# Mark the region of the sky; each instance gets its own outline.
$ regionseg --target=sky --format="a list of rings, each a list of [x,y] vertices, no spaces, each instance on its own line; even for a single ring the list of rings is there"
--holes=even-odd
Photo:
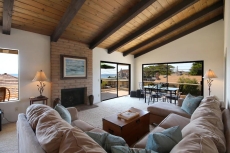
[[[189,71],[191,68],[193,63],[192,62],[190,63],[182,63],[168,64],[174,66],[175,67],[174,70],[175,72],[178,66],[178,71]],[[146,64],[146,66],[147,66],[147,65]]]
[[[18,55],[16,54],[10,54],[4,53],[0,53],[0,74],[6,73],[11,74],[18,74]]]

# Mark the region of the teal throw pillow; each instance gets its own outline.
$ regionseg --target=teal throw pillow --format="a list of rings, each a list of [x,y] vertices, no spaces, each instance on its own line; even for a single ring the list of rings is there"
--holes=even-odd
[[[60,104],[57,104],[54,109],[59,113],[62,118],[63,119],[69,123],[70,125],[71,123],[71,116],[69,112],[65,107]]]
[[[196,96],[198,97],[193,96],[190,94],[188,94],[184,100],[182,104],[182,105],[181,109],[188,113],[188,114],[192,115],[195,110],[199,105],[201,101],[203,98],[203,96]]]
[[[126,146],[113,146],[111,147],[112,153],[158,153],[152,150],[143,149],[135,148],[130,148]]]
[[[95,141],[103,148],[105,144],[105,141],[108,135],[108,133],[102,133],[90,132],[86,131],[88,132],[84,132],[89,136]]]
[[[169,153],[174,146],[181,140],[182,140],[182,136],[181,129],[180,130],[179,126],[176,126],[166,129],[163,131],[155,133],[150,133],[148,136],[147,143],[145,149],[147,149],[155,151],[161,153]]]
[[[111,152],[111,147],[114,146],[126,146],[126,141],[121,137],[109,134],[108,135],[106,138],[104,148],[107,152]]]

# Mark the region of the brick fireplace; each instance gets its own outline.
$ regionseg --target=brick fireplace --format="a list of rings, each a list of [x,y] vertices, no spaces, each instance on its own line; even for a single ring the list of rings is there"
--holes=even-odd
[[[52,81],[51,88],[51,104],[52,104],[55,98],[60,98],[62,101],[61,93],[62,89],[82,88],[86,88],[86,97],[87,97],[92,94],[92,50],[89,49],[87,45],[78,42],[66,40],[64,39],[59,39],[58,42],[51,42],[51,83]],[[86,57],[87,59],[87,78],[85,79],[73,79],[61,80],[60,67],[60,57],[61,53],[63,55],[68,55],[82,57]],[[85,103],[85,104],[89,105],[88,98],[86,98]]]

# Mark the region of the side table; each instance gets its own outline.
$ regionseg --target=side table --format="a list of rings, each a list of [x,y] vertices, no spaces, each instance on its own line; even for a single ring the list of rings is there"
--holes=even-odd
[[[48,98],[46,97],[39,98],[35,97],[36,98],[29,98],[30,102],[30,105],[37,101],[42,101],[43,103],[43,104],[47,105]]]

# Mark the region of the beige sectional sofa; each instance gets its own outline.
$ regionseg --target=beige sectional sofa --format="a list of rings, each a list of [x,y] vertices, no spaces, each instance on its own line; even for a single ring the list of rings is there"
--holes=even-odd
[[[210,152],[230,153],[230,110],[228,109],[221,111],[220,103],[212,97],[208,97],[203,99],[198,107],[192,115],[193,116],[187,116],[187,113],[181,112],[180,106],[173,105],[168,103],[159,102],[155,103],[148,108],[151,114],[150,116],[150,120],[152,123],[156,121],[160,124],[149,133],[160,132],[168,128],[179,125],[182,131],[183,139],[170,151],[173,153],[196,152],[202,152],[206,153],[207,152],[212,153]],[[145,148],[147,141],[148,135],[147,135],[134,145],[134,148]],[[181,100],[179,105],[182,105],[183,100]],[[156,119],[153,118],[156,117]]]
[[[100,132],[98,133],[106,132],[101,129],[97,128],[83,121],[78,119],[78,112],[76,108],[67,108],[71,115],[72,121],[71,125],[61,119],[59,115],[50,109],[50,107],[44,105],[40,105],[38,111],[35,113],[31,113],[27,110],[27,114],[19,114],[17,124],[19,151],[21,153],[29,153],[32,151],[35,153],[54,152],[58,150],[61,152],[80,152],[84,150],[84,152],[106,152],[98,144],[83,132],[85,131]],[[151,133],[159,132],[171,127],[179,125],[182,131],[183,139],[172,149],[171,153],[182,153],[189,150],[192,152],[198,152],[197,149],[201,152],[223,152],[230,153],[230,110],[226,109],[222,113],[217,101],[209,99],[203,99],[199,107],[195,111],[192,116],[186,117],[173,111],[168,115],[170,109],[166,107],[168,113],[162,112],[167,103],[155,103],[156,108],[160,108],[159,114],[155,113],[163,119],[156,128],[149,132]],[[132,146],[135,148],[145,148],[147,142],[148,134]],[[52,129],[57,129],[62,133],[55,133]],[[50,128],[55,124],[56,124],[55,128]],[[64,137],[64,139],[60,139],[60,135]],[[179,106],[175,109],[178,110]],[[159,105],[162,105],[161,109]],[[52,135],[49,138],[48,135]]]
[[[18,115],[17,127],[18,143],[19,153],[31,153],[31,152],[35,153],[56,152],[62,153],[67,152],[89,152],[102,153],[106,151],[101,147],[92,139],[85,133],[85,131],[100,132],[106,132],[98,128],[96,128],[89,124],[83,121],[78,119],[78,110],[74,107],[67,108],[71,115],[72,122],[71,125],[62,119],[58,113],[55,110],[48,106],[40,104],[34,104],[29,107],[29,111],[27,108],[27,113],[25,114],[22,113]],[[77,126],[79,128],[73,128]]]

